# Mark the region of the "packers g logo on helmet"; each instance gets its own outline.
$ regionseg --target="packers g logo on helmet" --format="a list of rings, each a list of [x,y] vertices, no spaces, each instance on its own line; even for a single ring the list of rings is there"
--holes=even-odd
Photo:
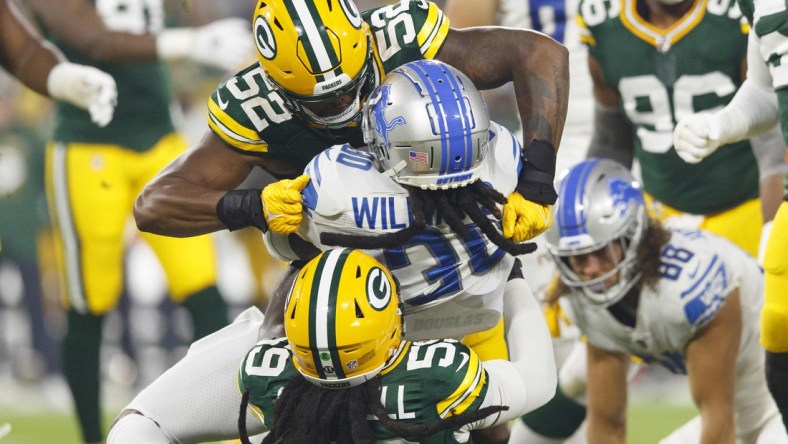
[[[401,344],[402,323],[397,285],[392,275],[374,258],[359,250],[336,249],[324,252],[306,264],[297,277],[288,299],[285,311],[285,331],[294,356],[294,363],[298,371],[312,383],[325,388],[347,388],[363,383],[378,374]]]
[[[374,69],[371,54],[371,35],[368,26],[351,0],[266,0],[258,3],[254,14],[253,29],[260,64],[266,73],[270,84],[281,93],[287,105],[305,119],[324,127],[341,127],[360,120],[360,108],[364,97],[374,86]],[[346,95],[355,95],[355,101],[344,109],[316,112],[310,111],[310,104],[331,101]]]

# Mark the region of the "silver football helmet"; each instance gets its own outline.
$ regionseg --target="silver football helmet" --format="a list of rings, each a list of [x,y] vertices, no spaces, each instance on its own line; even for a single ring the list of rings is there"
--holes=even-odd
[[[477,180],[479,168],[487,152],[490,121],[485,102],[471,80],[457,69],[436,60],[418,60],[399,67],[387,75],[381,85],[376,88],[364,106],[362,126],[365,140],[381,169],[399,183],[427,189],[446,189],[464,186]]]
[[[638,281],[640,274],[636,259],[638,247],[649,224],[641,186],[624,166],[611,160],[591,158],[576,165],[562,174],[552,227],[546,232],[547,248],[557,263],[561,279],[583,303],[589,306],[603,308],[611,305],[620,300]],[[568,258],[598,251],[607,247],[615,265],[611,270],[590,280],[583,280],[569,264]],[[618,255],[612,244],[616,241],[620,242],[622,254]],[[616,283],[610,286],[606,284],[610,277],[617,274],[618,278]]]

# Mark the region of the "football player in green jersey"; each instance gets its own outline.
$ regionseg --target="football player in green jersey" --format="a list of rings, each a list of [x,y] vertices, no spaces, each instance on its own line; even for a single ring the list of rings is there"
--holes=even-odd
[[[185,138],[175,130],[170,110],[172,100],[165,61],[184,59],[232,71],[254,56],[248,25],[240,18],[220,20],[197,28],[164,29],[165,12],[163,0],[58,0],[28,0],[28,5],[48,36],[71,60],[101,68],[111,74],[117,83],[119,98],[113,121],[103,129],[93,125],[85,112],[65,103],[58,103],[53,135],[46,150],[46,185],[50,210],[55,229],[64,306],[68,313],[68,329],[63,341],[63,370],[72,392],[84,442],[103,441],[100,417],[100,350],[103,321],[107,313],[115,308],[123,287],[124,232],[136,197],[143,185],[168,163],[188,147]],[[206,236],[183,240],[143,233],[142,237],[156,253],[167,277],[171,300],[185,306],[193,321],[194,339],[204,336],[228,324],[226,305],[216,286],[216,260],[212,239]]]
[[[214,92],[209,103],[209,125],[211,130],[196,147],[171,164],[144,189],[135,205],[135,216],[140,229],[170,236],[189,236],[224,229],[236,230],[250,225],[285,233],[293,231],[302,217],[298,190],[261,197],[260,190],[233,190],[258,165],[280,178],[295,178],[314,155],[335,144],[348,143],[357,147],[363,144],[359,121],[363,102],[388,71],[409,61],[434,57],[463,71],[482,90],[513,81],[524,129],[525,155],[530,164],[522,178],[522,192],[514,193],[505,209],[505,234],[519,241],[543,232],[550,220],[548,214],[555,197],[553,183],[555,156],[565,119],[568,88],[568,57],[565,47],[545,35],[533,31],[495,27],[452,29],[438,6],[425,0],[408,0],[360,13],[351,0],[273,0],[259,3],[252,20],[258,61],[223,83]],[[278,183],[279,190],[306,185],[303,181]],[[297,199],[293,203],[281,194]]]
[[[699,111],[717,109],[729,102],[743,81],[746,67],[747,25],[733,0],[718,2],[703,0],[623,0],[615,1],[581,0],[578,11],[583,27],[582,37],[589,47],[589,68],[593,78],[595,98],[597,102],[595,131],[588,156],[616,158],[631,166],[633,156],[638,160],[650,210],[659,219],[675,226],[706,229],[729,239],[753,255],[757,255],[764,220],[774,216],[762,212],[759,185],[767,174],[766,170],[782,164],[781,158],[760,160],[764,167],[763,174],[759,173],[758,156],[769,156],[781,143],[776,136],[769,146],[756,146],[756,141],[738,141],[729,149],[717,151],[702,162],[691,165],[683,162],[674,149],[672,136],[675,123],[682,117]]]
[[[137,410],[121,416],[109,433],[108,444],[197,442],[238,437],[238,430],[230,430],[238,416],[237,403],[227,405],[226,399],[239,401],[239,387],[251,407],[239,420],[243,435],[272,430],[265,442],[400,442],[404,435],[410,442],[439,443],[468,442],[470,430],[503,424],[546,402],[554,393],[555,371],[549,337],[539,305],[521,274],[510,276],[504,301],[511,360],[481,361],[475,351],[453,339],[410,342],[403,338],[398,282],[384,266],[361,250],[333,249],[320,254],[304,266],[287,297],[285,337],[268,337],[261,328],[264,315],[256,308],[247,309],[233,324],[193,344],[185,358],[139,395],[128,407]]]
[[[88,111],[93,122],[100,126],[105,126],[112,120],[117,98],[117,92],[114,79],[108,74],[94,67],[75,64],[64,61],[62,55],[36,33],[11,0],[0,0],[0,64],[25,85],[35,91],[58,100],[66,101],[74,106]]]
[[[784,2],[762,2],[756,5],[750,0],[739,0],[740,8],[754,26],[749,38],[747,79],[731,102],[724,108],[713,113],[702,113],[688,116],[680,121],[674,133],[676,150],[686,162],[697,163],[728,143],[744,139],[764,131],[779,120],[784,140],[788,141],[788,70],[778,62],[787,55],[788,11]],[[766,375],[770,390],[778,405],[784,424],[788,424],[788,247],[788,178],[784,183],[783,200],[773,221],[763,258],[763,266],[765,273],[765,300],[761,315],[761,342],[766,350]]]

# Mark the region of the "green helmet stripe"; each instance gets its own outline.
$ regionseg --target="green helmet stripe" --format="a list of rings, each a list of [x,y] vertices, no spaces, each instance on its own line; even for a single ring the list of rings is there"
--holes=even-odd
[[[340,281],[344,265],[351,250],[347,249],[338,249],[324,253],[317,265],[312,290],[310,297],[309,338],[312,348],[313,360],[316,365],[318,374],[321,379],[342,379],[346,377],[337,349],[336,336],[336,315],[335,310]]]
[[[317,77],[318,83],[327,79],[324,74],[339,65],[339,58],[332,45],[325,30],[325,25],[313,1],[294,0],[284,2],[289,14],[293,21],[295,26],[303,29],[304,34],[301,39],[305,49],[305,54],[308,59],[310,67]],[[334,75],[342,74],[334,70]]]

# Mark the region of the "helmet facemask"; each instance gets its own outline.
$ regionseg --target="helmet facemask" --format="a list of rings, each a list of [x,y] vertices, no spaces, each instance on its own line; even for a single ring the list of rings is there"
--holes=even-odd
[[[254,12],[253,27],[259,63],[265,73],[268,84],[281,95],[288,110],[314,126],[333,129],[360,124],[361,106],[369,93],[374,88],[377,77],[370,30],[352,1],[314,0],[268,0],[259,3]]]
[[[488,149],[490,121],[486,106],[479,92],[467,76],[450,66],[434,60],[420,60],[403,65],[388,74],[381,85],[376,88],[363,108],[362,130],[365,140],[381,171],[399,183],[424,189],[447,189],[465,186],[476,180]]]
[[[547,249],[557,264],[561,280],[571,289],[575,297],[589,308],[605,308],[617,302],[638,283],[641,273],[638,262],[638,250],[649,224],[640,185],[623,166],[610,160],[589,159],[576,165],[562,175],[558,201],[554,213],[554,223],[547,233]],[[569,264],[569,257],[590,254],[600,254],[605,249],[614,266],[600,276],[585,280]],[[609,285],[605,283],[613,276],[617,276],[616,283]]]
[[[346,74],[342,74],[337,81],[346,85],[338,89],[317,95],[301,95],[291,92],[279,85],[272,79],[268,77],[269,84],[280,94],[289,110],[314,126],[331,129],[337,129],[360,124],[362,117],[362,106],[375,86],[377,77],[374,66],[374,59],[370,56],[360,72],[354,79],[350,79]],[[349,104],[340,104],[341,99],[353,97]]]

